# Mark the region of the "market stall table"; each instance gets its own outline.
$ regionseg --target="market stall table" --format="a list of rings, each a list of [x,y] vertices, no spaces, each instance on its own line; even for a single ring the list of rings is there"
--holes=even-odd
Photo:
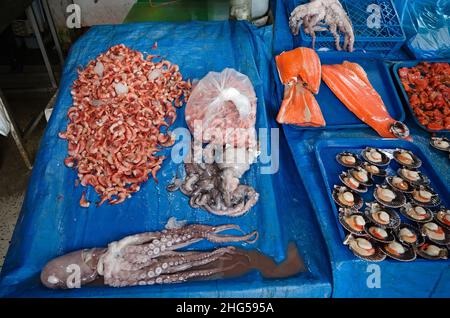
[[[239,218],[218,217],[199,209],[192,209],[188,204],[188,198],[179,193],[168,194],[165,188],[173,179],[179,167],[167,159],[158,175],[158,185],[151,179],[130,199],[116,206],[104,205],[98,208],[93,204],[87,210],[79,207],[79,199],[83,190],[87,190],[87,197],[94,202],[97,198],[92,188],[75,187],[76,172],[64,166],[63,161],[67,153],[67,142],[58,138],[58,132],[64,131],[67,124],[67,111],[71,104],[70,88],[77,75],[76,69],[112,46],[122,43],[145,54],[160,54],[180,66],[184,78],[199,79],[211,71],[220,71],[226,67],[232,67],[245,74],[251,79],[258,98],[257,127],[268,128],[274,125],[273,114],[266,112],[266,103],[271,103],[269,90],[271,79],[270,68],[271,28],[256,29],[246,22],[193,22],[189,23],[143,23],[94,27],[73,46],[67,59],[55,108],[42,141],[23,206],[0,279],[0,296],[71,297],[228,297],[329,297],[331,293],[329,262],[325,252],[325,247],[304,188],[298,177],[284,140],[280,139],[279,172],[273,175],[260,173],[261,166],[255,163],[245,177],[246,183],[252,184],[260,194],[259,203],[247,214]],[[141,286],[125,288],[113,288],[101,286],[89,286],[78,290],[50,290],[41,285],[38,275],[46,262],[55,257],[77,249],[101,246],[130,234],[147,231],[161,230],[171,216],[194,223],[214,224],[235,223],[247,231],[258,230],[260,235],[256,245],[245,245],[246,249],[256,248],[279,262],[285,258],[288,242],[296,242],[307,271],[286,279],[263,279],[256,271],[235,279],[158,286]],[[174,127],[185,127],[184,108],[180,108]],[[211,244],[201,243],[198,248],[211,248]],[[157,40],[158,50],[150,50]]]

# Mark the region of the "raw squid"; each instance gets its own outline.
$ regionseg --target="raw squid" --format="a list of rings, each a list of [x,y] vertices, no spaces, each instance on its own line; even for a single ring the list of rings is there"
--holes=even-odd
[[[381,136],[385,138],[407,138],[409,135],[409,130],[406,125],[392,118],[388,112],[380,96],[372,86],[369,81],[367,75],[359,64],[347,62],[342,64],[328,65],[322,65],[322,78],[327,85],[344,105],[351,111],[361,120],[373,128]]]
[[[325,126],[325,122],[319,105],[313,95],[318,93],[321,80],[321,65],[320,60],[316,52],[312,49],[300,47],[290,51],[284,52],[275,57],[280,80],[285,84],[283,101],[277,116],[277,122],[284,124],[292,124],[300,126]]]

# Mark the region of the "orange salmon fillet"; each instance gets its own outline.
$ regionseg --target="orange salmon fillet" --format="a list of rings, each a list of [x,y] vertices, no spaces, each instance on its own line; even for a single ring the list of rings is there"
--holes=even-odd
[[[292,124],[302,126],[311,126],[315,127],[324,126],[326,124],[320,109],[319,105],[311,92],[304,88],[302,84],[297,82],[297,83],[285,85],[285,95],[279,112],[277,116],[277,122],[281,124]]]
[[[321,79],[321,63],[317,54],[314,50],[309,48],[300,47],[293,50],[284,52],[277,56],[275,58],[279,75],[282,83],[285,84],[292,80],[297,81],[300,76],[301,81],[305,82],[306,86],[312,93],[317,94],[319,90]]]
[[[348,62],[344,64],[328,65],[322,65],[322,78],[327,85],[344,105],[360,119],[374,129],[381,136],[385,138],[395,138],[389,128],[396,122],[389,114],[380,96],[372,86],[369,81],[365,72],[359,64]]]

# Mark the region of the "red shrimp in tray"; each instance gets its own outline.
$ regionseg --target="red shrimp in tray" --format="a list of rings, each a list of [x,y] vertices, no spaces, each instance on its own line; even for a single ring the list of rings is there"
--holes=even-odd
[[[178,66],[166,60],[154,61],[155,55],[144,58],[143,54],[121,44],[112,47],[107,51],[88,63],[87,67],[78,70],[78,77],[74,82],[71,92],[73,103],[68,112],[69,123],[65,132],[60,132],[57,136],[68,141],[68,155],[63,161],[67,167],[77,169],[81,185],[93,187],[100,197],[99,206],[107,201],[111,204],[120,204],[140,189],[140,185],[152,176],[157,182],[156,175],[165,157],[156,155],[163,147],[171,146],[174,140],[168,129],[176,119],[176,108],[181,107],[189,97],[191,86],[190,81],[184,81]],[[90,207],[84,191],[79,204],[84,207]]]

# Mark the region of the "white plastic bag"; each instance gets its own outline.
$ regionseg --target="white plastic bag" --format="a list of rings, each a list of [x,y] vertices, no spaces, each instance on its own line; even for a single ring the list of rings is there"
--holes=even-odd
[[[255,129],[256,113],[256,96],[251,82],[247,76],[238,72],[233,69],[226,68],[221,73],[215,72],[210,72],[202,79],[197,83],[192,91],[186,107],[185,116],[189,128],[194,135],[194,138],[198,138],[198,134],[202,133],[201,138],[204,143],[228,144],[237,147],[254,147],[256,144],[256,133]]]
[[[2,107],[0,107],[0,134],[7,137],[10,131],[10,124]]]

